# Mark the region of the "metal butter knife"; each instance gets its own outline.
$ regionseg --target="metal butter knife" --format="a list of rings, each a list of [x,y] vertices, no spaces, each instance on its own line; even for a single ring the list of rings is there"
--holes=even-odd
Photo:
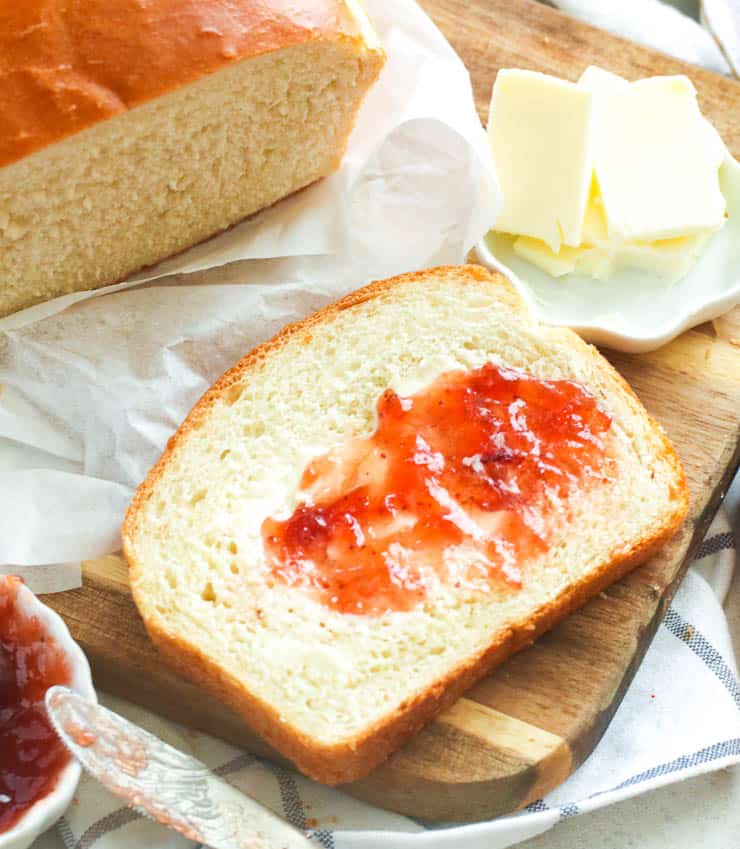
[[[306,837],[254,800],[246,796],[213,774],[204,764],[172,747],[111,711],[61,686],[53,686],[46,694],[47,712],[58,735],[84,768],[114,794],[159,822],[179,832],[187,838],[218,849],[316,849]]]

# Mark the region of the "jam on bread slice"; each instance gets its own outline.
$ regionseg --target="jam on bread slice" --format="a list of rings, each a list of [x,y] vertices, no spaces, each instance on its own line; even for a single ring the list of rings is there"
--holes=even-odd
[[[484,674],[656,551],[675,532],[687,513],[687,488],[680,463],[665,434],[606,360],[572,331],[539,324],[505,278],[476,266],[435,268],[372,284],[284,331],[246,356],[199,401],[133,499],[122,530],[134,597],[153,641],[176,669],[237,710],[251,726],[311,777],[330,785],[364,776]]]

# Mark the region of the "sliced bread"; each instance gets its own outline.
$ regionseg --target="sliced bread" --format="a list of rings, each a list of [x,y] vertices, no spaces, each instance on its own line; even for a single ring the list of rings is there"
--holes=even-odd
[[[364,776],[484,674],[656,551],[687,516],[688,493],[681,465],[665,434],[606,360],[573,332],[537,322],[506,279],[475,266],[435,268],[372,284],[284,331],[246,356],[201,398],[135,495],[122,530],[134,598],[153,641],[176,669],[240,712],[246,721],[309,776],[330,785]],[[378,425],[377,403],[387,388],[406,398],[423,392],[443,375],[472,373],[488,364],[506,375],[526,375],[555,387],[575,384],[610,423],[603,441],[605,472],[572,488],[565,511],[552,511],[544,543],[517,561],[514,580],[498,573],[480,589],[459,588],[443,577],[425,587],[414,603],[350,614],[310,582],[277,571],[265,540],[265,526],[280,526],[310,498],[300,484],[306,467],[318,458],[372,434]],[[555,424],[570,413],[565,409],[552,413]]]
[[[358,0],[161,0],[80,0],[61,4],[38,0],[0,0],[0,317],[48,299],[113,283],[202,241],[338,169],[361,103],[384,65],[384,55],[362,5]]]

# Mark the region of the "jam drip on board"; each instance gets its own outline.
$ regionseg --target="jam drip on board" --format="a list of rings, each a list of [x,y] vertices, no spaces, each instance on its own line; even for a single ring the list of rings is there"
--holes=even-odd
[[[477,369],[445,373],[421,391],[404,398],[388,388],[377,401],[378,426],[371,436],[352,439],[308,463],[300,482],[300,503],[288,519],[266,518],[261,529],[271,580],[304,588],[332,609],[345,613],[377,615],[389,610],[406,611],[423,601],[440,585],[471,595],[488,592],[493,585],[519,589],[527,560],[546,551],[553,527],[567,516],[568,500],[577,492],[610,479],[613,464],[605,445],[612,421],[587,391],[571,380],[546,381],[488,363]]]
[[[26,615],[20,608],[18,597],[19,579],[10,577],[0,580],[0,834],[13,827],[34,803],[54,790],[60,772],[70,759],[69,754],[54,732],[46,715],[44,697],[47,689],[55,684],[70,684],[71,674],[66,657],[36,617]]]

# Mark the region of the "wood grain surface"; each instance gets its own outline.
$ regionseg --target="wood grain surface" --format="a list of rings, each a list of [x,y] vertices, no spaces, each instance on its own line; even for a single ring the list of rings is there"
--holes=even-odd
[[[606,591],[537,642],[496,670],[367,779],[345,787],[348,793],[391,809],[431,820],[461,821],[488,818],[533,802],[567,777],[589,754],[607,726],[652,637],[696,546],[715,512],[740,458],[740,350],[705,327],[689,332],[656,353],[637,356],[605,353],[632,385],[650,412],[665,426],[686,467],[692,495],[690,519],[660,555]],[[469,68],[479,112],[484,121],[493,80],[499,67],[531,68],[574,79],[592,62],[631,78],[654,74],[686,73],[695,81],[703,108],[736,156],[740,156],[740,85],[588,27],[530,0],[421,0]],[[91,661],[97,685],[194,727],[209,731],[259,754],[280,759],[232,713],[171,672],[159,658],[147,638],[128,591],[125,565],[114,555],[84,565],[84,587],[45,599],[64,616]]]

